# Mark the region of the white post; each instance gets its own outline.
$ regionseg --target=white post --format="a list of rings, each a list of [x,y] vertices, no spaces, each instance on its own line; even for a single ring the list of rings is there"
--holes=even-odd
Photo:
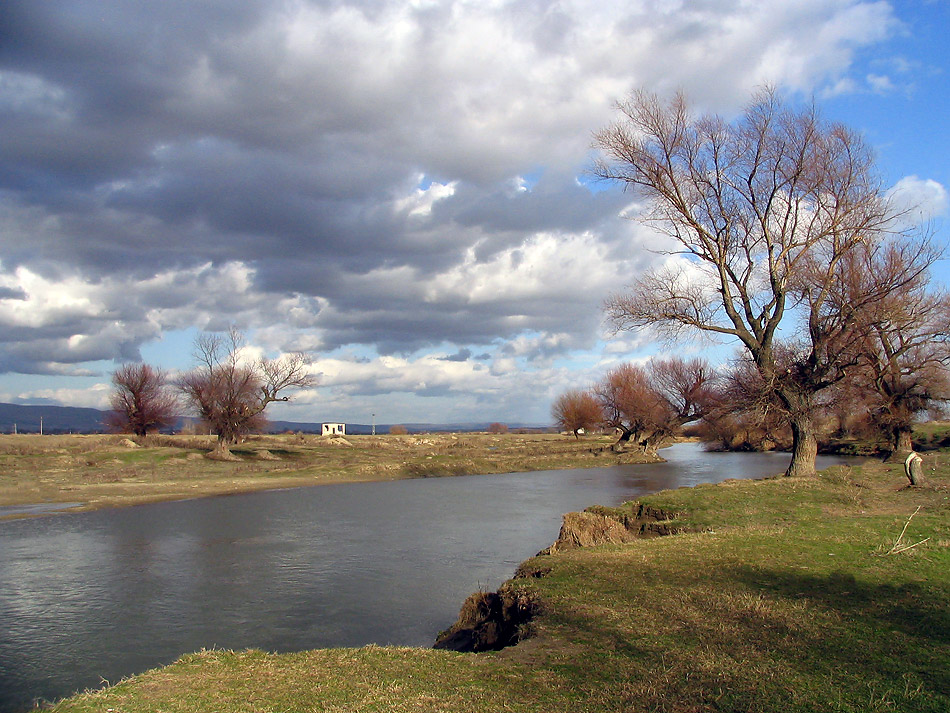
[[[375,424],[375,413],[373,413],[372,416],[372,435],[374,436],[376,435]]]
[[[917,453],[912,451],[907,457],[904,464],[905,473],[912,485],[916,486],[922,484],[922,459]]]
[[[40,416],[40,434],[42,437],[43,433],[43,418],[44,417]]]

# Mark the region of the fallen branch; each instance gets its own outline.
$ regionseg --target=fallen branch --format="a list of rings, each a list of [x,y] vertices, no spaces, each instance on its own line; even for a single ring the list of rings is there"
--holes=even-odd
[[[901,547],[896,549],[892,548],[887,554],[897,554],[906,551],[926,542],[932,539],[928,537],[914,544]]]
[[[911,521],[921,508],[919,505],[912,514],[907,519],[899,536],[890,550],[886,553],[887,555],[896,554],[909,550],[929,540],[929,537],[912,545],[901,545],[902,539]]]

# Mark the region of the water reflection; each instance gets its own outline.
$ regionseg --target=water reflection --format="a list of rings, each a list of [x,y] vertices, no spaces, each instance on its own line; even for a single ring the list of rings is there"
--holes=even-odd
[[[453,620],[463,599],[476,588],[496,588],[519,564],[555,539],[563,513],[593,504],[616,504],[647,492],[734,477],[754,477],[783,471],[788,456],[767,454],[704,454],[696,445],[682,444],[666,451],[667,464],[342,485],[149,505],[134,508],[0,522],[0,712],[28,708],[36,697],[50,699],[173,661],[178,655],[203,648],[256,648],[279,651],[372,643],[428,646]]]

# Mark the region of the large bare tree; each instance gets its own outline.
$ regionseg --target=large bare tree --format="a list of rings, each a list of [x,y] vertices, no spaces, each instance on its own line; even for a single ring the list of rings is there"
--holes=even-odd
[[[874,169],[872,153],[859,136],[843,126],[823,121],[814,107],[798,110],[787,107],[772,90],[760,92],[740,117],[730,122],[713,115],[693,116],[682,94],[667,102],[642,91],[620,105],[621,119],[597,134],[596,141],[606,155],[596,168],[601,177],[621,182],[648,200],[644,220],[672,239],[674,259],[636,279],[627,292],[609,298],[606,313],[619,329],[655,328],[670,339],[692,330],[738,341],[747,352],[768,390],[786,411],[794,438],[788,475],[809,475],[815,473],[817,394],[841,379],[855,361],[853,315],[895,286],[872,285],[850,305],[837,304],[831,297],[849,254],[863,243],[895,238],[897,220]]]
[[[854,301],[854,293],[861,294],[871,291],[870,285],[901,283],[903,288],[890,291],[855,315],[855,328],[859,333],[859,365],[852,383],[863,395],[875,425],[886,436],[893,452],[912,451],[912,428],[918,413],[938,408],[950,398],[950,376],[947,366],[950,361],[950,297],[944,291],[931,288],[929,269],[941,254],[929,242],[923,241],[868,246],[851,258],[854,265],[848,282],[843,283],[840,298],[842,302]]]
[[[280,359],[262,358],[255,362],[248,362],[243,359],[244,338],[242,332],[232,329],[226,334],[209,333],[201,335],[196,339],[194,356],[198,366],[178,379],[178,388],[189,405],[218,437],[217,451],[222,452],[244,435],[261,429],[265,425],[264,412],[269,403],[290,400],[287,390],[312,387],[314,381],[308,370],[309,360],[302,353],[291,353]]]
[[[129,432],[139,436],[144,436],[151,432],[173,425],[177,419],[178,411],[178,401],[171,389],[164,371],[152,367],[147,364],[135,364],[127,363],[116,369],[112,375],[113,390],[110,399],[111,411],[106,418],[107,426],[112,430],[120,432]]]

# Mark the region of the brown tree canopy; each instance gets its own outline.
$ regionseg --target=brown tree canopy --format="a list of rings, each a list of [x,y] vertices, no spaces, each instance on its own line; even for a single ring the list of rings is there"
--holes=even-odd
[[[597,134],[597,142],[607,156],[597,167],[599,175],[634,189],[650,204],[643,220],[672,239],[671,253],[680,257],[637,278],[626,293],[610,297],[606,310],[618,329],[653,328],[672,339],[691,329],[736,340],[745,348],[768,389],[787,412],[793,435],[793,453],[788,475],[813,475],[817,444],[814,425],[818,393],[843,378],[855,360],[853,322],[855,314],[901,284],[867,284],[868,290],[846,305],[832,299],[850,255],[860,245],[901,238],[895,213],[875,172],[872,153],[859,136],[842,125],[824,122],[814,107],[798,110],[788,107],[771,91],[762,91],[740,117],[731,123],[714,115],[693,116],[683,95],[667,102],[642,91],[620,106],[621,120]],[[785,349],[795,357],[779,364],[780,333],[790,340]]]
[[[858,367],[853,373],[852,386],[862,396],[877,426],[887,437],[892,451],[912,451],[911,432],[917,413],[937,408],[950,398],[950,376],[946,367],[950,359],[950,298],[944,291],[930,288],[929,269],[940,254],[927,242],[871,245],[853,257],[853,268],[848,273],[849,280],[842,284],[839,297],[842,302],[853,301],[854,295],[869,292],[871,283],[902,283],[902,288],[890,291],[855,315],[854,328],[860,340],[857,345]]]
[[[195,356],[198,366],[177,381],[178,389],[190,406],[218,437],[219,448],[224,449],[246,434],[260,430],[267,424],[263,412],[270,403],[289,400],[286,390],[311,387],[315,382],[308,371],[309,361],[303,354],[293,353],[278,359],[261,359],[250,364],[242,360],[243,335],[232,328],[226,335],[206,334],[199,336],[195,343]]]
[[[620,430],[621,434],[617,447],[620,448],[630,440],[639,446],[644,437],[652,433],[653,424],[662,421],[666,413],[662,399],[651,387],[647,370],[642,366],[626,362],[610,370],[593,388],[603,412],[605,425]]]
[[[606,425],[620,430],[621,434],[616,447],[621,448],[628,442],[645,451],[655,451],[664,440],[674,435],[684,424],[701,418],[718,400],[717,375],[703,359],[666,358],[654,359],[642,366],[624,362],[611,370],[592,388],[600,403]]]
[[[559,396],[552,405],[552,416],[557,427],[562,430],[572,432],[577,439],[581,431],[590,429],[601,424],[603,417],[597,398],[589,391],[580,389],[572,389]]]
[[[176,422],[178,414],[178,402],[168,383],[165,372],[145,364],[130,364],[121,365],[112,375],[113,391],[110,397],[111,412],[106,416],[106,424],[112,431],[132,433],[141,437],[172,425]]]
[[[785,436],[789,430],[787,413],[763,380],[760,372],[746,355],[735,360],[729,368],[723,370],[719,383],[719,392],[702,418],[700,433],[706,442],[716,442],[725,450],[769,450],[775,447],[788,447],[791,443],[791,438]],[[779,362],[783,363],[783,358],[791,355],[779,355]]]

